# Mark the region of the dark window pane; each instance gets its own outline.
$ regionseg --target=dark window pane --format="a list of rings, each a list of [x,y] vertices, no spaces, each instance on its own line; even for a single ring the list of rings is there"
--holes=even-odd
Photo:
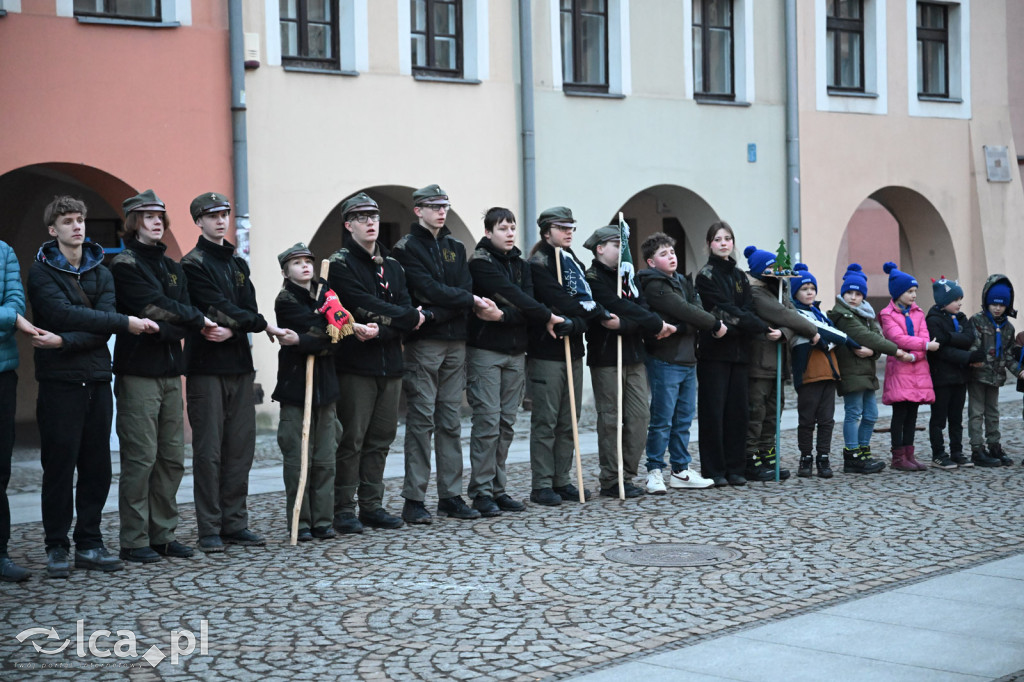
[[[330,12],[330,0],[307,0],[307,20],[312,21],[321,22],[330,21],[331,17]]]
[[[711,26],[720,27],[729,27],[732,23],[731,12],[732,0],[710,0],[708,3],[708,11],[707,24]]]
[[[839,12],[838,17],[843,18],[857,19],[861,18],[861,0],[839,0],[838,7]]]
[[[281,22],[280,26],[281,30],[282,56],[287,57],[299,56],[298,24],[291,22]]]
[[[839,86],[835,76],[835,55],[836,31],[828,31],[826,41],[826,68],[828,79],[828,86],[833,87]]]
[[[840,36],[840,86],[848,88],[862,88],[860,67],[861,61],[861,38],[859,34],[843,32]]]
[[[280,0],[279,6],[280,18],[283,19],[297,19],[298,15],[297,0]]]
[[[434,26],[434,33],[441,35],[452,36],[456,34],[456,17],[455,6],[450,4],[435,3],[433,10]]]
[[[581,24],[582,62],[580,66],[580,77],[578,82],[590,84],[602,84],[606,82],[605,65],[605,56],[607,48],[605,44],[605,18],[600,15],[585,15],[580,18]]]
[[[702,93],[706,91],[704,86],[703,73],[704,66],[703,59],[703,55],[702,30],[698,27],[693,27],[694,59],[694,91],[698,93]]]
[[[309,58],[326,59],[333,57],[331,47],[331,34],[329,25],[315,24],[309,24]]]
[[[427,39],[425,35],[415,33],[412,37],[412,66],[424,67],[428,66],[427,59],[428,59],[427,50]]]
[[[695,24],[702,24],[702,0],[693,0],[692,7],[692,22]]]
[[[427,29],[426,15],[427,11],[427,4],[426,0],[411,0],[412,30],[419,32],[425,32]]]
[[[571,13],[563,12],[561,15],[561,31],[563,78],[564,82],[573,82],[575,67],[573,55],[574,55],[574,47],[573,24]]]
[[[606,9],[604,0],[580,0],[580,12],[592,12],[603,13]]]
[[[454,70],[457,68],[456,55],[456,41],[454,38],[442,37],[437,37],[434,41],[435,68],[441,69]]]
[[[709,51],[708,56],[709,76],[708,92],[714,94],[732,94],[731,58],[732,50],[731,38],[731,31],[727,29],[714,29],[709,32]]]

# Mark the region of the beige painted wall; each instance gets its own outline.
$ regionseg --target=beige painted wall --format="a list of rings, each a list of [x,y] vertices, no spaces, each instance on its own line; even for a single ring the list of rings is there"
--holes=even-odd
[[[907,75],[906,4],[893,1],[888,2],[888,116],[817,112],[815,97],[815,40],[825,36],[815,34],[813,3],[800,4],[799,28],[802,258],[814,272],[841,272],[836,248],[857,205],[872,195],[890,208],[903,227],[906,247],[890,256],[924,282],[942,274],[959,277],[969,301],[979,294],[981,284],[989,271],[1002,271],[1018,281],[1023,270],[1006,255],[1019,252],[1024,201],[1015,164],[1011,184],[988,183],[985,177],[982,145],[1009,145],[1011,160],[1016,154],[1011,133],[1007,88],[1005,24],[1006,5],[996,0],[971,4],[972,120],[914,117],[908,116]],[[834,297],[837,281],[819,278],[821,300]],[[932,226],[932,207],[938,212],[945,229]],[[881,191],[887,201],[878,198],[880,189],[901,186],[905,191]],[[932,304],[929,290],[922,295],[922,303]]]

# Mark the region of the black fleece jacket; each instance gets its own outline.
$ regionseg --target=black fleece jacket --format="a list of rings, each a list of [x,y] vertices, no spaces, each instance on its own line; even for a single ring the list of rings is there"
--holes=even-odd
[[[637,298],[618,297],[617,291],[622,283],[615,268],[610,268],[595,258],[585,274],[595,300],[607,310],[620,318],[620,329],[610,331],[597,321],[592,321],[586,333],[587,345],[587,365],[594,367],[617,366],[617,337],[622,337],[622,360],[624,365],[642,363],[645,357],[643,339],[645,334],[652,337],[658,334],[663,326],[663,319],[649,310],[641,293]]]
[[[375,323],[379,326],[379,336],[363,343],[351,335],[342,339],[336,361],[337,372],[365,376],[402,377],[403,372],[402,337],[414,329],[419,320],[419,313],[411,303],[402,266],[378,243],[377,254],[373,257],[347,233],[342,248],[330,257],[329,283],[346,309],[360,324]]]
[[[62,337],[62,347],[56,349],[34,348],[35,372],[36,380],[71,382],[111,381],[111,359],[106,343],[111,333],[128,331],[128,316],[116,313],[114,283],[109,270],[102,265],[103,249],[95,242],[84,242],[81,264],[77,270],[70,265],[59,250],[55,239],[41,245],[29,272],[28,281],[28,295],[35,325]]]
[[[203,327],[204,315],[190,304],[184,271],[180,265],[165,255],[166,244],[147,245],[131,237],[123,250],[112,260],[110,269],[114,279],[117,309],[119,313],[152,319],[158,323],[160,330],[157,334],[142,334],[118,333],[115,345],[113,367],[115,374],[148,377],[171,377],[181,375],[185,369],[182,341],[188,330],[198,330]]]
[[[513,355],[525,353],[528,346],[528,323],[546,325],[552,315],[550,309],[533,298],[534,291],[531,269],[527,262],[522,259],[520,250],[514,246],[508,253],[499,251],[488,238],[484,237],[478,243],[469,261],[469,268],[473,283],[473,294],[493,300],[504,314],[503,320],[496,322],[483,321],[474,315],[469,317],[467,346]]]
[[[303,406],[305,399],[306,367],[308,356],[315,355],[312,400],[314,407],[329,405],[337,400],[340,392],[335,370],[334,355],[339,345],[332,342],[326,331],[327,323],[324,314],[317,312],[317,303],[308,290],[286,279],[275,301],[275,311],[278,327],[294,330],[299,336],[299,344],[281,347],[278,354],[277,384],[271,398],[283,404]]]
[[[200,235],[196,247],[182,258],[181,264],[186,274],[190,300],[205,316],[220,325],[232,329],[233,335],[224,342],[207,341],[198,330],[189,332],[185,340],[186,375],[230,375],[254,372],[250,345],[246,333],[258,333],[266,330],[267,322],[259,313],[248,264],[234,254],[235,246],[226,241],[220,246]]]
[[[467,317],[473,307],[472,281],[468,267],[465,248],[461,242],[451,236],[448,227],[442,227],[436,239],[428,229],[416,223],[412,225],[410,233],[401,238],[393,247],[392,255],[404,268],[413,307],[421,306],[428,319],[419,329],[409,334],[407,344],[421,339],[462,340],[467,339]]]
[[[595,301],[584,301],[585,293],[577,289],[573,295],[558,280],[554,247],[542,240],[528,260],[534,284],[534,297],[558,315],[573,320],[574,328],[570,336],[571,354],[573,358],[582,358],[584,354],[583,335],[591,321],[610,318],[604,308]],[[564,340],[552,338],[548,333],[545,324],[530,323],[528,353],[530,357],[547,360],[565,361]],[[563,254],[575,260],[582,273],[584,266],[570,249],[564,249]]]
[[[767,332],[770,327],[755,314],[750,286],[744,271],[736,266],[736,261],[731,257],[724,259],[712,255],[696,276],[695,287],[706,310],[725,322],[728,328],[727,333],[722,338],[714,338],[709,330],[701,330],[698,354],[698,359],[744,364],[748,363],[748,344],[750,335]]]
[[[936,351],[929,351],[927,355],[933,386],[965,385],[970,379],[971,346],[974,342],[976,336],[974,328],[964,313],[960,312],[953,316],[936,305],[930,308],[926,317],[926,325],[932,338],[940,343],[940,348]],[[979,362],[983,360],[983,354],[979,352],[980,357],[975,360]]]

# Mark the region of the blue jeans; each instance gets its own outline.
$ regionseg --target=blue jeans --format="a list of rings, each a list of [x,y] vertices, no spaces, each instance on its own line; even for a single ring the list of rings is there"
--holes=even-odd
[[[652,357],[647,357],[646,364],[651,395],[650,418],[646,447],[648,471],[665,468],[664,453],[669,449],[672,472],[688,469],[691,459],[688,447],[690,436],[689,430],[696,411],[696,392],[697,386],[695,366],[687,366],[668,363]]]
[[[848,394],[844,396],[845,415],[843,429],[844,443],[845,447],[851,449],[870,444],[871,437],[878,415],[875,390],[865,390]]]

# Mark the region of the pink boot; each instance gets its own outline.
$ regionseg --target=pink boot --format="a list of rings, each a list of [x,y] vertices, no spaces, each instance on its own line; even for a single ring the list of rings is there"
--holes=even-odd
[[[928,470],[928,466],[916,460],[914,456],[914,446],[904,446],[905,458],[905,462],[915,468],[912,470],[923,471]]]
[[[906,446],[894,446],[892,449],[892,461],[891,468],[895,470],[904,471],[916,471],[917,469],[906,460]]]

